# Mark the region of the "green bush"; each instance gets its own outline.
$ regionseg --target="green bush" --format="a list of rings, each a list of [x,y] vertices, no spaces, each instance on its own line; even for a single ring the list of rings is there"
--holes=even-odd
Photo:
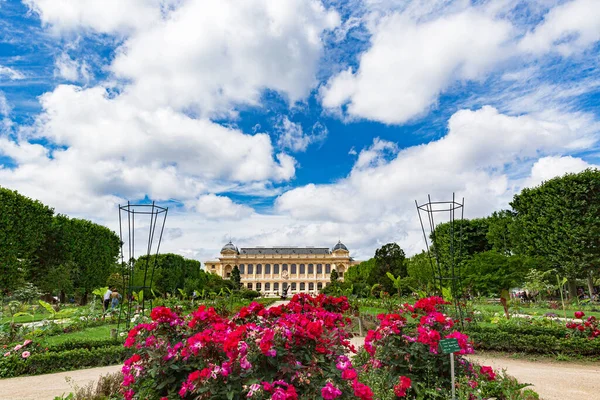
[[[528,328],[520,327],[507,330],[502,330],[496,327],[470,327],[467,332],[475,344],[476,348],[485,350],[509,352],[519,352],[537,354],[556,354],[590,356],[600,356],[600,340],[593,340],[582,338],[566,337],[564,332],[560,337],[558,329],[554,328],[534,327]]]
[[[239,293],[241,294],[242,298],[247,299],[254,299],[260,297],[260,293],[258,291],[250,290],[244,290]]]
[[[75,348],[70,350],[58,351],[49,351],[31,355],[27,358],[7,357],[0,358],[0,378],[6,378],[24,375],[34,375],[73,370],[84,368],[104,366],[118,364],[122,363],[130,354],[130,350],[126,349],[121,345],[114,345],[110,346],[88,348]]]
[[[91,349],[111,347],[122,345],[122,341],[115,339],[98,339],[94,340],[84,340],[70,341],[49,345],[46,348],[51,352],[59,352],[72,350],[79,349],[86,349],[91,350]]]

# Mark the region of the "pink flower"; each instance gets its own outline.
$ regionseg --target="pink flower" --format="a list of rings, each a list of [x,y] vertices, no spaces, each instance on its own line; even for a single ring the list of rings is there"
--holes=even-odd
[[[33,341],[28,339],[24,341],[23,346],[27,346],[28,344],[33,343],[31,342]]]
[[[11,353],[9,352],[11,351],[7,352],[4,354],[4,357],[6,357],[10,356]]]
[[[21,344],[17,345],[14,347],[14,351],[16,351],[20,350],[23,346],[24,345],[19,345]]]
[[[585,317],[585,313],[581,311],[576,311],[574,314],[576,318],[581,319],[584,315]]]
[[[329,382],[322,388],[321,392],[323,399],[327,400],[331,400],[341,396],[342,393],[341,390],[336,387],[330,382]]]
[[[491,381],[495,380],[496,376],[495,372],[494,372],[492,367],[488,366],[482,366],[480,369],[480,373],[486,375],[489,381]]]
[[[27,358],[30,356],[30,352],[29,351],[25,351],[22,353],[22,357],[26,359]]]
[[[347,369],[342,372],[342,379],[347,380],[354,380],[357,376],[356,370],[354,369]]]

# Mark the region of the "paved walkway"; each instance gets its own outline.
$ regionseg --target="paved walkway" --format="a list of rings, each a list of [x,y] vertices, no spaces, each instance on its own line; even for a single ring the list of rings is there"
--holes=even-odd
[[[85,386],[91,382],[96,382],[103,375],[120,371],[121,365],[115,366],[111,366],[42,375],[21,377],[6,379],[0,379],[0,400],[52,400],[57,396],[61,396],[69,393],[74,390],[72,384],[81,387]],[[72,379],[71,383],[67,383],[66,379],[68,376]]]

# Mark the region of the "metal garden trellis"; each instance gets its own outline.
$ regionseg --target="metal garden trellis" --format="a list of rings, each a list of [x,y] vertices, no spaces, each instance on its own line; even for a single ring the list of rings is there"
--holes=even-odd
[[[463,325],[463,311],[461,305],[462,295],[460,265],[457,264],[456,255],[460,255],[462,251],[462,222],[458,233],[456,230],[457,213],[460,212],[460,221],[462,221],[464,214],[464,197],[458,203],[453,192],[452,201],[432,201],[430,195],[428,195],[428,201],[422,204],[415,201],[430,263],[434,287],[443,298],[444,292],[443,288],[447,286],[446,282],[450,283],[450,292],[455,313]],[[435,216],[440,213],[447,213],[450,232],[450,239],[448,252],[449,256],[442,259],[439,252],[440,243],[436,239],[436,220]],[[422,213],[426,217],[426,223],[424,223]],[[426,225],[428,225],[429,235],[427,233]],[[458,242],[458,252],[457,250],[456,242]]]
[[[133,309],[133,296],[136,290],[140,305],[140,311],[143,316],[147,297],[152,285],[168,211],[168,208],[162,207],[155,204],[131,204],[128,201],[127,205],[119,206],[119,229],[121,244],[121,260],[123,283],[125,292],[123,305],[120,309],[117,330],[121,327],[121,320],[125,317],[125,328],[129,330],[132,316],[137,311]],[[136,265],[136,215],[138,224],[138,230],[148,229],[147,238],[145,234],[141,235],[141,241],[143,245],[141,255],[145,255],[145,265]],[[136,273],[143,273],[142,285],[135,285],[136,279]],[[125,258],[125,244],[127,244],[127,262]],[[125,304],[127,304],[125,316],[123,316]],[[157,224],[161,231],[157,232]],[[152,308],[152,300],[150,300],[150,308]],[[155,255],[151,261],[151,254]],[[148,223],[149,219],[149,224],[145,226],[144,222]],[[140,217],[142,223],[140,227]],[[138,243],[140,239],[138,234]]]

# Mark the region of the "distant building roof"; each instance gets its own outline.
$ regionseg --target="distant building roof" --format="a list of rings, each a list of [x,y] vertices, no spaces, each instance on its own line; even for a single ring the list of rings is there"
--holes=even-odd
[[[250,248],[240,248],[239,251],[240,254],[253,255],[272,255],[281,254],[285,255],[292,254],[330,254],[329,248],[323,247],[307,247],[303,248],[299,247],[252,247]]]

